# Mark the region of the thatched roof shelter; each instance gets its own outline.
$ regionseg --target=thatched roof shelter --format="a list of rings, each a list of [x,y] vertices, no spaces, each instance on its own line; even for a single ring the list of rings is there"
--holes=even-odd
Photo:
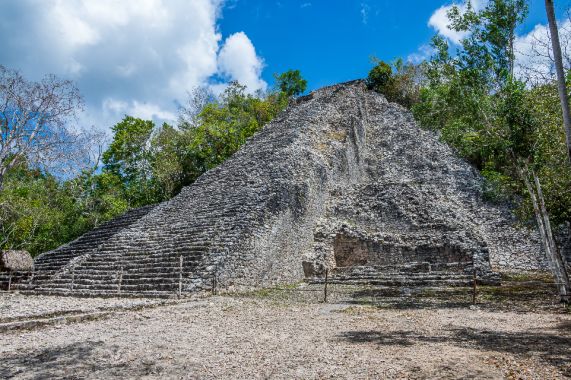
[[[22,250],[9,250],[1,252],[0,261],[0,271],[29,271],[33,270],[34,262],[29,252]]]

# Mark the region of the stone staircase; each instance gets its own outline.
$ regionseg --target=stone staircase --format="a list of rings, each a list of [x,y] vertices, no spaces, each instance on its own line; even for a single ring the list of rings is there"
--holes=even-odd
[[[218,252],[223,252],[240,240],[240,233],[256,223],[245,216],[241,218],[242,224],[240,228],[224,223],[242,209],[253,206],[253,195],[245,193],[230,199],[210,192],[210,196],[201,199],[217,204],[218,208],[209,206],[201,210],[196,207],[192,212],[180,212],[185,208],[186,199],[175,199],[157,206],[133,210],[99,227],[66,246],[39,256],[36,260],[36,272],[30,280],[18,287],[23,292],[38,294],[67,295],[90,297],[140,296],[151,297],[174,297],[195,290],[208,290],[217,285],[216,268],[209,260]],[[255,207],[264,208],[263,203]]]
[[[13,289],[18,288],[19,284],[30,280],[31,272],[17,272],[0,272],[0,290],[8,290],[8,288]]]
[[[77,239],[55,250],[44,253],[36,258],[34,273],[18,283],[15,283],[13,288],[25,292],[56,294],[80,293],[88,293],[89,288],[88,284],[100,281],[106,282],[102,289],[103,293],[116,293],[117,281],[113,282],[108,281],[117,275],[117,269],[110,265],[108,255],[113,253],[113,249],[120,248],[115,245],[111,245],[104,254],[91,255],[96,251],[104,246],[115,236],[150,212],[155,206],[147,206],[131,210],[120,216],[99,226],[83,235]],[[130,279],[126,279],[129,286]]]
[[[466,273],[465,271],[458,270],[460,266],[464,267],[466,263],[458,264],[453,263],[445,264],[433,265],[427,262],[415,262],[399,265],[373,266],[359,266],[343,267],[332,269],[328,276],[328,284],[354,285],[366,285],[382,287],[405,287],[409,288],[432,287],[468,287],[473,285],[473,274]],[[499,284],[499,277],[495,276],[481,276],[477,275],[477,283],[481,285],[486,284],[486,285]],[[309,283],[314,284],[322,284],[326,282],[324,277],[309,278]]]
[[[88,254],[78,258],[82,261],[68,264],[67,267],[53,273],[50,278],[40,280],[34,279],[32,283],[34,287],[30,290],[35,293],[82,296],[129,296],[172,297],[177,295],[183,284],[186,286],[200,263],[205,251],[209,247],[197,245],[181,247],[181,251],[162,252],[158,250],[151,252],[144,250],[132,252],[127,255],[121,255],[121,240],[114,240],[113,244],[105,245],[94,254]]]

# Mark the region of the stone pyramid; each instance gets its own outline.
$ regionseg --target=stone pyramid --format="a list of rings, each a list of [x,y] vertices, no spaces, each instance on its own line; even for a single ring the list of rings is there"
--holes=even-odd
[[[67,245],[41,255],[36,260],[34,277],[21,287],[31,292],[82,295],[171,295],[212,289],[244,289],[322,277],[327,268],[333,280],[352,281],[378,279],[378,283],[396,284],[464,284],[475,270],[481,281],[496,282],[495,269],[533,269],[544,265],[536,233],[517,228],[508,209],[485,202],[482,195],[482,180],[476,170],[460,158],[433,133],[419,128],[407,110],[366,89],[363,81],[353,81],[320,89],[297,100],[253,137],[232,157],[220,166],[206,173],[170,201],[132,211],[99,227]]]

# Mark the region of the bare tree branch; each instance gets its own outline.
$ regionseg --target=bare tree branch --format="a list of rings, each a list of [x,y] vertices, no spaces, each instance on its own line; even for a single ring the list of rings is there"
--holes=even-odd
[[[77,163],[77,157],[86,155],[85,148],[89,145],[87,132],[74,130],[71,126],[77,115],[83,108],[83,100],[76,86],[70,80],[61,80],[53,75],[49,75],[39,82],[28,81],[17,71],[8,69],[0,65],[0,190],[2,187],[3,177],[8,170],[24,160],[33,165],[46,168],[62,166],[67,161]]]

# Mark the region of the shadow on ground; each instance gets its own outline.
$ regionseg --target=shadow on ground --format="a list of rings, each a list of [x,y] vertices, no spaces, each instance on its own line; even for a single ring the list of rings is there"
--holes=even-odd
[[[460,347],[507,353],[523,356],[535,356],[565,371],[565,375],[571,375],[571,369],[569,363],[571,356],[571,336],[567,335],[568,331],[559,330],[563,334],[538,333],[531,331],[520,333],[512,333],[489,330],[480,330],[469,328],[455,328],[436,336],[427,336],[411,331],[396,331],[392,332],[370,331],[348,331],[340,334],[339,339],[355,344],[372,343],[384,346],[412,346],[425,343],[439,343],[452,344]],[[566,327],[558,326],[558,329]]]
[[[23,377],[27,379],[63,378],[70,379],[81,378],[87,374],[96,378],[106,378],[123,375],[127,372],[131,375],[137,377],[160,372],[161,368],[155,367],[154,363],[139,362],[135,364],[126,361],[122,352],[115,346],[110,346],[100,341],[86,341],[40,350],[28,351],[2,357],[0,364],[0,379],[6,379]]]
[[[475,301],[479,308],[494,311],[528,312],[542,310],[558,313],[569,313],[571,309],[566,310],[561,306],[557,292],[550,274],[541,272],[537,273],[521,273],[515,274],[503,273],[501,286],[477,286]],[[408,288],[387,288],[365,287],[351,291],[344,290],[340,287],[336,294],[331,295],[344,303],[369,305],[381,308],[402,309],[452,308],[465,308],[471,306],[473,301],[474,291],[473,287],[452,287],[432,288],[428,287]]]

